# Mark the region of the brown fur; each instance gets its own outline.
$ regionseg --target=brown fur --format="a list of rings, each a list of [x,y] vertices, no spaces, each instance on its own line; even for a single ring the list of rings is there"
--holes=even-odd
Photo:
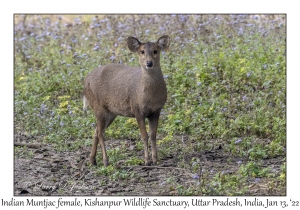
[[[145,125],[145,118],[149,119],[150,137],[152,148],[152,160],[155,165],[157,161],[156,134],[160,112],[166,102],[167,96],[167,91],[160,65],[160,51],[169,49],[170,37],[165,35],[158,39],[156,43],[147,42],[142,44],[138,39],[130,36],[127,40],[128,48],[133,52],[137,52],[139,56],[140,68],[116,64],[112,64],[99,67],[89,73],[85,79],[83,92],[84,108],[89,105],[93,109],[97,122],[97,126],[95,130],[94,139],[90,159],[92,164],[96,165],[95,155],[96,156],[98,141],[100,141],[103,157],[103,164],[107,167],[108,161],[104,141],[104,134],[105,130],[113,121],[118,116],[135,117],[138,123],[144,144],[145,164],[149,166],[150,162],[148,151],[148,137]]]

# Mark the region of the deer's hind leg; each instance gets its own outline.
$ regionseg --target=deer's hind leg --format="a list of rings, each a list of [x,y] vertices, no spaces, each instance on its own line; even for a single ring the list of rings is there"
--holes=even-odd
[[[97,126],[95,130],[94,136],[94,140],[91,153],[90,160],[93,165],[96,165],[96,157],[98,142],[99,142],[101,147],[103,159],[103,162],[104,166],[108,166],[108,159],[105,146],[105,130],[113,121],[116,117],[117,116],[113,114],[106,111],[102,111],[102,112],[97,113],[96,117],[97,119]]]

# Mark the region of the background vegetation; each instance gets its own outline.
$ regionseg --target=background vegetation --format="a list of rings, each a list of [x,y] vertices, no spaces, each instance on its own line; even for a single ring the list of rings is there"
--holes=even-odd
[[[177,167],[189,170],[195,174],[195,178],[207,184],[185,187],[176,185],[176,192],[181,195],[198,194],[247,194],[249,179],[266,179],[269,187],[285,189],[286,109],[286,21],[284,15],[122,15],[51,16],[23,15],[15,16],[14,41],[15,39],[14,92],[15,96],[14,119],[15,133],[29,136],[53,147],[58,151],[71,151],[91,146],[95,123],[94,115],[90,109],[86,117],[83,112],[81,94],[83,86],[83,78],[92,70],[98,66],[110,63],[120,63],[134,66],[138,65],[137,55],[133,54],[127,49],[126,40],[128,36],[135,36],[144,41],[156,41],[161,35],[168,34],[171,38],[170,50],[162,54],[161,64],[168,91],[168,100],[161,114],[158,132],[159,160],[175,154]],[[216,170],[211,177],[201,172],[201,162],[199,158],[188,158],[189,154],[211,151],[217,148],[228,154],[238,166],[236,171],[229,173],[223,170]],[[97,155],[99,165],[93,169],[114,179],[121,176],[126,179],[126,175],[114,166],[117,161],[126,160],[125,165],[138,165],[143,163],[143,156],[128,156],[128,149],[124,144],[119,147],[107,148],[111,166],[105,169],[102,165],[100,149]],[[106,132],[107,143],[112,139],[134,139],[138,150],[143,149],[137,124],[135,119],[118,117]],[[263,160],[279,158],[283,161],[279,170],[275,171],[263,166]],[[168,182],[175,186],[176,182],[170,178]]]

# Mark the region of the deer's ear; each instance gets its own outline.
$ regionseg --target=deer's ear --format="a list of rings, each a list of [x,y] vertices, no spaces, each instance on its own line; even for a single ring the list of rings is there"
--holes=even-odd
[[[137,39],[133,37],[129,37],[127,38],[127,42],[128,48],[129,48],[131,52],[137,52],[140,46],[141,46],[141,42]]]
[[[164,51],[168,49],[170,44],[170,37],[167,35],[163,35],[165,36],[160,37],[157,42],[157,44],[161,49],[162,50]]]

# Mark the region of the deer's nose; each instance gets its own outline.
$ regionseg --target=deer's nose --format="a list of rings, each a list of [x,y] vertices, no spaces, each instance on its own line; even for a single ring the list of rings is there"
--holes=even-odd
[[[147,67],[152,67],[153,66],[153,62],[151,61],[147,61]]]

